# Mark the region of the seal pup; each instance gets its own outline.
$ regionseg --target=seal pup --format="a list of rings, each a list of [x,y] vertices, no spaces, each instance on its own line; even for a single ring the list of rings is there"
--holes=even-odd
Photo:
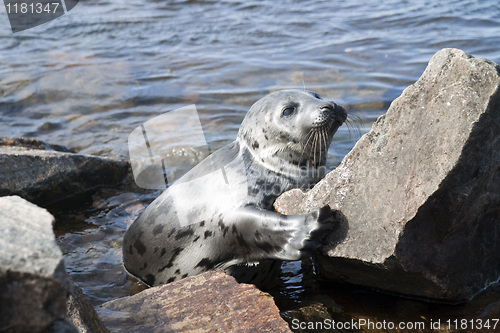
[[[257,101],[248,111],[240,127],[236,140],[215,152],[197,165],[166,190],[153,202],[145,210],[127,230],[123,243],[123,260],[126,271],[151,286],[168,283],[209,270],[219,268],[236,277],[238,281],[259,284],[268,279],[272,271],[279,269],[278,260],[298,260],[305,257],[309,251],[320,245],[322,239],[332,227],[333,220],[331,209],[327,205],[310,214],[297,216],[285,216],[274,211],[272,206],[276,198],[284,192],[293,188],[309,189],[324,176],[327,151],[334,134],[347,118],[346,111],[340,106],[331,101],[323,100],[317,93],[297,90],[284,90],[271,93]]]

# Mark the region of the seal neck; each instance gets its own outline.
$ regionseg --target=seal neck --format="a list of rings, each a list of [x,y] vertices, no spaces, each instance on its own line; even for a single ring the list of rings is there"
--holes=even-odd
[[[296,161],[298,163],[292,163],[289,159],[285,158],[289,153],[285,150],[280,151],[272,148],[259,148],[257,151],[250,146],[243,140],[237,140],[240,141],[241,151],[246,152],[251,155],[251,159],[262,167],[277,174],[285,175],[287,177],[296,181],[298,187],[308,187],[314,184],[326,175],[326,168],[323,163],[319,166],[301,165]]]

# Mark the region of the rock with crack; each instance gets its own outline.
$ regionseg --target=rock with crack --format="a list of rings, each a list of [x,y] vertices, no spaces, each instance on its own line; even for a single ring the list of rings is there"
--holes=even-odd
[[[500,164],[500,83],[499,66],[487,60],[475,58],[457,49],[444,49],[434,55],[420,79],[408,88],[391,105],[387,113],[379,118],[369,133],[363,136],[339,166],[307,193],[296,190],[286,193],[275,202],[276,210],[288,214],[305,213],[327,204],[337,211],[338,223],[336,232],[317,258],[323,275],[328,278],[413,296],[451,301],[463,301],[469,299],[500,278]]]

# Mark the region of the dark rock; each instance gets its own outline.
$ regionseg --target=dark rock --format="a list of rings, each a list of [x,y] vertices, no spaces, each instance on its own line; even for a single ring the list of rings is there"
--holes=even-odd
[[[321,296],[317,296],[308,302],[309,304],[303,304],[299,309],[293,309],[282,312],[282,316],[289,325],[293,332],[335,332],[356,331],[344,328],[344,323],[350,323],[352,318],[349,317],[343,314],[343,309],[332,299],[325,295]]]
[[[0,197],[0,273],[0,332],[25,332],[34,333],[42,331],[54,323],[56,319],[65,313],[67,292],[66,275],[61,251],[56,242],[52,229],[53,217],[47,211],[32,204],[19,197]]]
[[[0,137],[0,146],[13,147],[18,147],[30,149],[47,150],[51,150],[63,152],[76,153],[69,148],[64,146],[53,144],[49,144],[45,142],[41,141],[37,139],[27,138],[19,137],[21,138],[14,138]]]
[[[113,332],[236,332],[290,332],[287,325],[279,315],[279,311],[270,295],[260,291],[252,285],[238,284],[233,277],[228,276],[221,271],[211,271],[200,275],[188,278],[169,284],[151,288],[133,296],[122,298],[105,303],[97,310],[108,328]]]
[[[15,139],[1,138],[0,143],[0,196],[7,195],[18,195],[39,205],[44,205],[102,186],[115,186],[124,182],[127,177],[131,179],[130,163],[123,161],[73,153],[68,149],[61,146],[47,144],[37,140],[19,138]]]
[[[58,318],[51,326],[42,332],[43,333],[80,333],[78,329],[66,320],[63,318]]]
[[[323,248],[318,263],[325,277],[414,296],[453,301],[463,301],[471,298],[500,278],[500,156],[500,78],[498,65],[483,59],[476,59],[457,49],[444,49],[434,56],[420,79],[406,90],[391,105],[387,113],[379,118],[370,132],[364,135],[339,166],[306,194],[296,190],[278,199],[275,205],[277,210],[289,214],[309,212],[326,204],[339,211],[341,217],[337,231],[343,237],[333,236],[331,244]]]
[[[69,281],[71,282],[70,291],[71,292],[67,301],[66,308],[65,320],[75,326],[79,333],[109,333],[109,332],[102,322],[93,306],[77,285],[68,277]]]
[[[343,332],[334,328],[336,327],[330,324],[335,321],[326,307],[320,303],[316,303],[302,307],[296,310],[290,310],[286,311],[282,314],[283,318],[287,321],[290,327],[295,333],[310,332],[327,331],[327,327],[329,332]]]

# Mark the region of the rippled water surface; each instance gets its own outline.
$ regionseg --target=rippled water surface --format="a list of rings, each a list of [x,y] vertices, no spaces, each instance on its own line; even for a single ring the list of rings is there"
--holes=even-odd
[[[476,56],[500,62],[500,5],[497,0],[415,1],[290,1],[128,1],[111,0],[107,1],[82,1],[69,13],[52,22],[12,35],[4,8],[0,9],[0,136],[32,137],[68,146],[83,153],[128,158],[127,137],[134,128],[155,116],[194,103],[199,111],[206,138],[213,150],[233,140],[243,117],[251,104],[272,90],[287,88],[310,89],[345,106],[350,113],[358,116],[360,133],[343,126],[335,137],[328,164],[333,168],[352,147],[358,138],[403,90],[420,76],[432,55],[443,47],[456,47]],[[59,241],[65,252],[68,270],[95,304],[135,292],[141,288],[123,272],[120,264],[122,232],[156,194],[121,193],[103,190],[92,198],[71,207],[53,208],[59,219]],[[292,304],[308,288],[296,280],[303,265],[297,263],[284,266],[285,296]],[[367,306],[365,315],[382,315],[373,307]],[[499,311],[497,298],[487,304]]]
[[[372,122],[403,89],[417,79],[434,53],[443,47],[456,47],[477,56],[500,62],[500,6],[498,1],[285,1],[84,1],[61,18],[17,34],[11,34],[5,12],[0,18],[0,134],[8,136],[27,136],[64,144],[85,153],[114,156],[127,156],[126,138],[132,129],[154,116],[194,102],[202,116],[208,142],[216,147],[233,139],[242,118],[250,105],[271,90],[291,87],[312,89],[358,112],[363,120],[362,130],[367,130]],[[341,156],[351,148],[353,140],[343,128],[336,141]]]

